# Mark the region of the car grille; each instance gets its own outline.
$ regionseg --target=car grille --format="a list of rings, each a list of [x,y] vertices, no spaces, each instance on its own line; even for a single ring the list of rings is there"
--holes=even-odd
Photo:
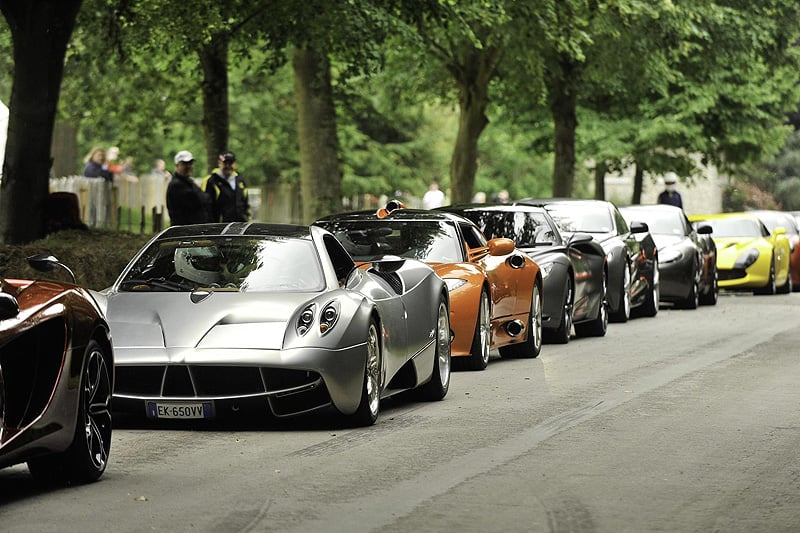
[[[116,366],[115,395],[137,397],[189,398],[202,397],[230,398],[263,394],[273,394],[299,387],[311,387],[320,380],[320,375],[315,372],[299,370],[236,366],[176,365],[155,365],[151,366]]]
[[[721,281],[740,279],[745,277],[746,273],[744,269],[718,269],[718,280]]]

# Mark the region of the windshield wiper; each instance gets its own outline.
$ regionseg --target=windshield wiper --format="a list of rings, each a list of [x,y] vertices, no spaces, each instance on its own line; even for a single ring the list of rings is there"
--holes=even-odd
[[[120,285],[120,289],[127,290],[136,290],[137,287],[145,286],[147,288],[155,288],[165,291],[174,292],[189,291],[193,289],[193,287],[182,283],[169,280],[162,278],[153,278],[151,279],[130,279],[123,281]]]

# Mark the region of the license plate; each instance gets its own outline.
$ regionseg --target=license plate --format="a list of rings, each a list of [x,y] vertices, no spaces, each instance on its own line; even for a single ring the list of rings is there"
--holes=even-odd
[[[147,402],[147,415],[149,418],[168,419],[196,419],[211,418],[214,416],[213,409],[213,403],[209,401],[205,402],[152,402]]]

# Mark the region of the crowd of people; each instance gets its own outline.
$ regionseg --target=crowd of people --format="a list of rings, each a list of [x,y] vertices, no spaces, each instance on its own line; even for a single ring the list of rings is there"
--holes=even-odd
[[[202,179],[201,185],[193,178],[195,157],[187,150],[181,150],[174,157],[175,171],[171,174],[166,168],[166,162],[162,159],[155,159],[150,174],[168,180],[166,195],[167,210],[172,225],[215,222],[245,222],[251,219],[247,185],[237,170],[237,162],[235,154],[228,150],[218,156],[218,166]],[[121,177],[136,180],[133,168],[133,158],[127,157],[123,163],[119,163],[119,147],[108,148],[94,147],[85,158],[82,176],[102,179],[109,182]]]

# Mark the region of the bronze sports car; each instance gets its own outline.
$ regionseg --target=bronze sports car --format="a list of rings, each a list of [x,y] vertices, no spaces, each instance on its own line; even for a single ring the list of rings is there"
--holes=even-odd
[[[478,227],[468,219],[451,213],[404,208],[400,202],[392,201],[376,212],[366,211],[331,215],[318,220],[313,224],[326,228],[334,234],[356,261],[369,262],[388,255],[420,260],[429,264],[446,283],[450,297],[450,324],[454,334],[451,350],[454,363],[459,363],[472,370],[483,370],[488,365],[490,349],[498,349],[502,357],[538,357],[542,342],[543,283],[539,267],[530,257],[516,249],[513,241],[506,238],[487,239]]]
[[[108,326],[96,302],[88,291],[69,283],[0,278],[0,468],[27,462],[31,474],[39,481],[79,483],[97,480],[106,468],[111,441],[112,430],[110,409],[114,362]],[[32,267],[48,269],[60,264],[53,256],[29,258]]]

